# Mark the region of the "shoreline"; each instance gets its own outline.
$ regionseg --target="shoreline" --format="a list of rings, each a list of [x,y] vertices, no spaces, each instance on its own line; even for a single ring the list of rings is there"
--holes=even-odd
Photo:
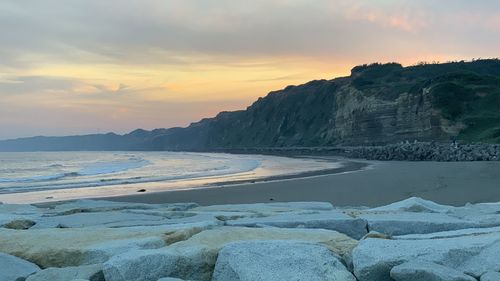
[[[202,205],[213,205],[212,195],[204,198],[208,201],[199,200],[205,196],[201,193],[210,193],[219,191],[229,189],[245,189],[260,185],[274,184],[281,185],[298,180],[304,180],[322,177],[362,172],[376,165],[370,161],[351,161],[351,159],[345,159],[345,162],[339,162],[342,166],[337,168],[322,170],[310,171],[294,174],[272,176],[258,179],[249,179],[234,181],[229,181],[213,183],[197,187],[184,189],[147,192],[138,192],[133,194],[93,198],[87,198],[93,200],[101,200],[123,202],[157,204],[164,203],[193,202]],[[276,199],[269,197],[273,200],[252,200],[252,196],[245,196],[249,201],[244,200],[240,203],[261,203],[272,202]],[[49,204],[55,202],[47,202],[43,203],[38,203],[37,205],[48,203]],[[291,200],[294,201],[309,201],[307,200]],[[185,200],[191,198],[196,200]],[[316,159],[326,159],[324,158],[313,158]],[[322,200],[313,200],[317,202]],[[223,205],[228,203],[219,203]]]
[[[411,197],[418,197],[444,204],[458,206],[470,203],[495,202],[500,201],[500,173],[500,161],[452,162],[422,162],[400,161],[382,162],[366,161],[373,164],[370,168],[351,172],[321,175],[264,182],[244,183],[192,189],[145,193],[140,193],[123,196],[100,198],[113,201],[143,203],[163,203],[192,202],[202,205],[235,204],[281,202],[314,201],[328,202],[336,206],[362,206],[375,207]]]
[[[352,160],[341,157],[327,156],[322,157],[316,156],[273,156],[278,158],[271,160],[267,160],[266,164],[251,171],[225,175],[194,178],[188,178],[181,180],[156,181],[113,185],[81,187],[75,188],[53,189],[0,194],[0,202],[11,203],[31,203],[40,204],[81,199],[96,199],[134,196],[136,195],[178,191],[208,189],[217,188],[223,186],[241,185],[245,184],[269,182],[339,173],[358,171],[370,166],[370,161]],[[263,159],[269,155],[254,155]]]
[[[368,161],[359,161],[352,159],[345,159],[345,161],[341,161],[337,158],[330,158],[316,157],[308,156],[307,158],[318,160],[326,160],[334,162],[337,162],[342,166],[335,168],[318,170],[306,171],[294,174],[287,174],[277,175],[260,178],[229,181],[208,184],[194,189],[209,188],[220,186],[242,185],[245,184],[261,183],[277,181],[282,181],[312,177],[354,172],[361,171],[370,167],[374,165],[373,163],[368,163]],[[287,158],[295,158],[294,156],[290,156]]]
[[[180,186],[173,188],[177,183],[160,182],[153,185],[139,184],[124,186],[119,195],[102,187],[95,194],[100,196],[78,196],[72,193],[70,198],[57,197],[51,200],[33,200],[24,202],[42,204],[80,199],[91,199],[146,203],[166,203],[193,202],[203,205],[301,201],[316,201],[329,202],[336,206],[377,206],[414,196],[445,204],[457,206],[472,203],[500,201],[500,173],[500,161],[445,162],[427,161],[379,161],[343,158],[326,155],[288,155],[287,158],[309,158],[326,161],[335,161],[341,165],[337,168],[309,171],[293,174],[270,176],[256,179],[247,176],[242,179],[221,181],[220,179],[200,180],[198,184],[187,188]],[[0,201],[9,202],[0,196]],[[146,192],[136,192],[143,188]],[[61,190],[61,194],[69,191]],[[25,197],[28,193],[20,194]],[[171,188],[165,187],[169,183]]]

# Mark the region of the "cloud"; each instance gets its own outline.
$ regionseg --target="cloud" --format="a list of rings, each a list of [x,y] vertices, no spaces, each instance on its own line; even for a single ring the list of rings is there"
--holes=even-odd
[[[39,92],[63,92],[71,89],[75,87],[80,84],[77,80],[74,80],[60,77],[30,76],[8,76],[0,80],[0,93],[3,95],[18,95],[29,94]]]
[[[27,68],[42,65],[49,61],[53,63],[106,63],[122,65],[168,65],[189,67],[201,61],[234,61],[243,57],[249,59],[296,57],[337,62],[372,60],[385,57],[387,53],[395,54],[401,61],[419,49],[428,52],[437,47],[439,53],[470,54],[472,49],[486,42],[498,44],[500,39],[492,39],[492,28],[499,27],[497,13],[500,3],[488,0],[479,2],[459,0],[429,1],[389,0],[375,1],[309,0],[272,1],[260,0],[251,1],[233,0],[208,1],[204,0],[124,0],[78,0],[67,2],[52,0],[43,1],[7,0],[0,3],[0,69]],[[482,56],[493,54],[496,50],[493,45],[482,50]],[[479,40],[466,40],[470,35]],[[457,38],[461,38],[459,46],[457,51]]]
[[[352,65],[380,61],[398,61],[408,65],[423,60],[442,60],[497,56],[500,45],[498,12],[500,1],[492,0],[473,1],[467,0],[379,0],[375,1],[359,0],[244,0],[106,0],[39,1],[5,0],[0,4],[0,132],[12,134],[33,131],[57,132],[87,130],[98,123],[109,130],[151,125],[164,127],[182,125],[222,110],[243,108],[255,98],[287,85],[347,74]]]

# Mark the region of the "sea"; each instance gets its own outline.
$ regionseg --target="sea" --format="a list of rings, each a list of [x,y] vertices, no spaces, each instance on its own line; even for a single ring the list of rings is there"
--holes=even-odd
[[[65,195],[63,199],[70,199],[72,190],[76,197],[86,197],[84,190],[93,190],[89,196],[107,195],[121,195],[132,192],[136,192],[138,187],[154,187],[155,191],[182,188],[194,188],[211,183],[228,181],[257,179],[279,175],[296,174],[308,171],[328,169],[339,167],[338,161],[304,158],[293,158],[272,156],[211,153],[164,152],[0,152],[0,201],[7,193],[11,197],[16,194],[21,197],[28,193],[43,192],[44,198],[52,199],[51,193],[65,189]],[[131,187],[128,191],[127,186]]]

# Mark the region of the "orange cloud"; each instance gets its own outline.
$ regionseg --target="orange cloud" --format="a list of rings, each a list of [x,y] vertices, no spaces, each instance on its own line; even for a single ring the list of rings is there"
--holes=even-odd
[[[380,7],[367,5],[357,2],[357,4],[353,4],[350,8],[346,10],[345,15],[348,20],[357,21],[365,21],[387,27],[408,32],[417,32],[425,26],[424,21],[419,19],[413,14],[406,13],[404,9],[400,9],[393,11],[389,9],[384,9]]]

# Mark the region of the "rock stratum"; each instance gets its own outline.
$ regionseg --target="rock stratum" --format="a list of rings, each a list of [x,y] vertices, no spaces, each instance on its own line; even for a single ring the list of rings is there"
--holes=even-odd
[[[378,208],[357,207],[335,207],[328,203],[316,202],[303,202],[202,206],[191,203],[163,204],[159,205],[86,200],[81,200],[39,205],[22,205],[0,204],[0,281],[26,280],[31,281],[164,281],[168,280],[221,281],[287,281],[292,280],[315,281],[408,281],[415,280],[472,281],[500,280],[500,203],[467,204],[461,207],[442,205],[418,198],[409,199]]]
[[[266,97],[260,98],[245,110],[230,112],[222,112],[215,117],[204,119],[185,128],[158,129],[151,131],[137,130],[125,135],[109,134],[63,137],[39,137],[0,141],[0,151],[65,150],[175,150],[208,151],[222,149],[281,147],[363,146],[394,144],[402,141],[449,142],[454,139],[467,143],[500,143],[500,60],[493,59],[439,64],[429,64],[406,67],[396,63],[364,65],[353,68],[350,76],[328,80],[319,80],[296,86],[289,86],[282,90],[269,93]]]

